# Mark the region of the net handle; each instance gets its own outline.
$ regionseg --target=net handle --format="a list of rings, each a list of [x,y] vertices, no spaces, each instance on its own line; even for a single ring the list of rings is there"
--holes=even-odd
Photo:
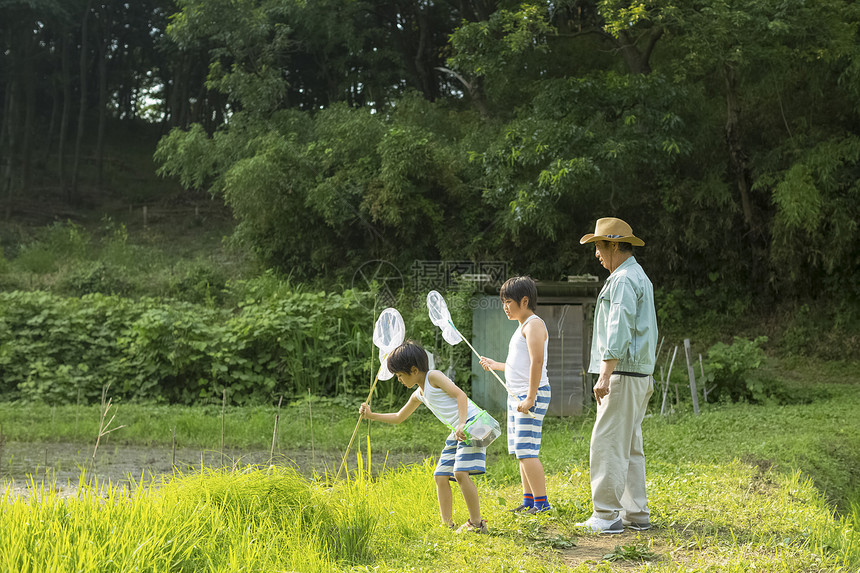
[[[359,429],[363,417],[361,413],[359,413],[358,419],[350,440],[335,478],[336,482],[341,472],[344,467],[350,450]],[[372,384],[367,398],[364,403],[370,402],[374,389],[378,382],[382,368],[381,365],[377,372],[374,380]],[[384,357],[387,358],[388,354],[387,352]]]

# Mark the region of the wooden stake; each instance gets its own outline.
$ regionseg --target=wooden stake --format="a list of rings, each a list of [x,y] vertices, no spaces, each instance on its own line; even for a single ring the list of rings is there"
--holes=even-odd
[[[176,468],[175,459],[176,446],[175,435],[176,427],[175,424],[172,430],[172,468]]]
[[[663,397],[661,407],[661,416],[664,415],[669,386],[671,375],[672,368],[677,354],[678,348],[676,344],[674,350],[670,364],[669,363],[668,373],[663,386]]]
[[[315,467],[315,457],[314,436],[313,423],[311,401],[311,392],[309,387],[308,389],[308,405],[309,409],[310,431],[311,435],[312,457],[312,467]]]
[[[273,431],[272,443],[270,452],[269,465],[272,465],[275,446],[277,440],[279,423],[280,411],[283,396],[281,394],[279,401],[277,409]]]
[[[701,378],[703,385],[703,399],[706,404],[708,401],[707,397],[709,392],[705,378],[703,366],[702,354],[699,352],[699,359]]]
[[[225,419],[226,397],[226,388],[222,388],[222,413],[221,440],[220,449],[221,465],[223,468],[224,462],[224,448],[225,426]]]
[[[700,413],[699,409],[698,396],[695,378],[693,362],[691,355],[691,346],[690,339],[684,339],[684,344],[690,388],[695,415],[699,415]]]

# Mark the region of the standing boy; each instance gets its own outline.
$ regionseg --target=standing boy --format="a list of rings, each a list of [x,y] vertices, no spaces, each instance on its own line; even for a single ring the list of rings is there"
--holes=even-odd
[[[407,402],[398,412],[381,414],[372,412],[368,404],[363,403],[359,410],[364,418],[395,424],[403,423],[423,402],[437,418],[453,430],[447,438],[434,474],[441,518],[446,527],[455,528],[453,517],[453,499],[450,480],[459,483],[470,517],[456,532],[470,531],[483,534],[488,532],[487,523],[481,517],[477,488],[469,476],[485,472],[485,448],[466,445],[464,429],[467,423],[481,411],[451,380],[438,370],[429,370],[428,358],[424,349],[413,341],[407,341],[392,352],[387,361],[388,370],[395,374],[399,382],[408,388],[417,387]]]
[[[551,397],[551,392],[547,372],[547,357],[548,333],[544,322],[535,314],[537,299],[536,283],[529,277],[512,277],[501,286],[500,295],[505,313],[509,320],[517,320],[519,324],[510,341],[506,361],[502,363],[482,356],[480,362],[483,368],[504,371],[508,388],[518,398],[508,397],[508,451],[519,460],[523,492],[523,503],[512,511],[533,514],[552,509],[547,500],[544,469],[538,457],[540,450],[542,425]]]

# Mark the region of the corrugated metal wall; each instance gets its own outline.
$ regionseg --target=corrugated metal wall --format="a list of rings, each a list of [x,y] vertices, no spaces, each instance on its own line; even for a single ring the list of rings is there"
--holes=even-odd
[[[578,303],[566,304],[538,304],[537,313],[545,322],[549,333],[548,358],[548,374],[553,394],[548,414],[555,416],[581,414],[583,406],[583,354],[584,318],[583,305]],[[517,327],[517,322],[508,320],[503,312],[501,302],[498,296],[483,295],[478,297],[476,307],[473,312],[473,333],[472,342],[478,352],[497,361],[504,361],[510,339]],[[472,399],[480,406],[491,411],[501,411],[506,408],[506,392],[492,375],[481,368],[477,358],[472,356]]]

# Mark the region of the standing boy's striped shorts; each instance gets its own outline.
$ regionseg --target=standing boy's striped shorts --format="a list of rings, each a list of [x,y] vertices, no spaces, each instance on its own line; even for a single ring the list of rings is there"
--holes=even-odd
[[[454,472],[467,472],[472,475],[485,473],[486,463],[486,448],[471,446],[457,440],[455,433],[451,432],[447,438],[438,463],[434,472],[434,476],[447,476],[453,480]]]
[[[536,458],[540,451],[542,431],[542,422],[548,408],[551,397],[551,391],[549,383],[538,388],[535,403],[530,410],[536,417],[532,418],[516,410],[519,402],[527,397],[525,393],[518,395],[518,399],[508,396],[507,408],[508,412],[507,437],[509,454],[516,455],[517,459]]]

